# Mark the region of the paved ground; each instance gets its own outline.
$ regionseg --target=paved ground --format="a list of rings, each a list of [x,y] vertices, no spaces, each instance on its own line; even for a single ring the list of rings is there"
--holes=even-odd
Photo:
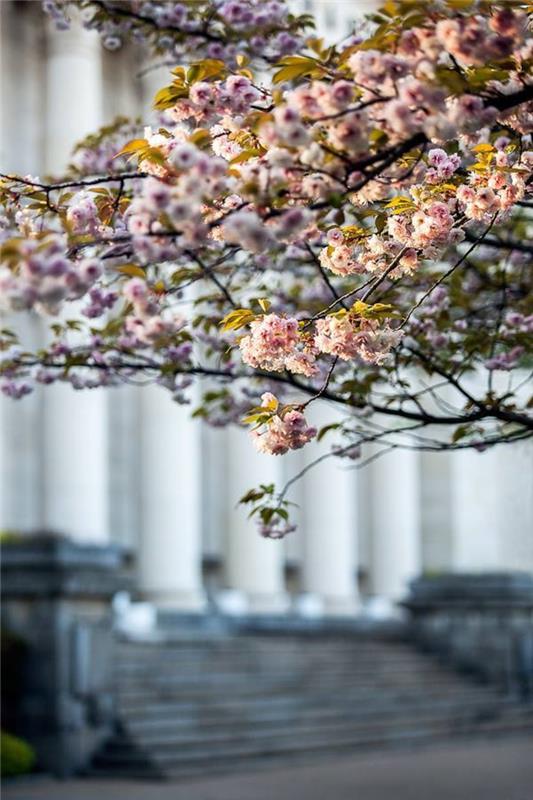
[[[533,800],[533,737],[463,744],[433,746],[416,750],[346,757],[317,765],[275,769],[267,771],[176,783],[156,783],[78,780],[60,782],[42,779],[6,786],[2,794],[3,800]]]

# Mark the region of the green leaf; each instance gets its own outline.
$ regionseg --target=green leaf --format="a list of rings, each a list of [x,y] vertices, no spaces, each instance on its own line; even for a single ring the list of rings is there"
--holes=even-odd
[[[148,141],[145,139],[134,139],[126,144],[114,157],[115,158],[124,155],[130,154],[134,154],[147,147],[148,147]]]
[[[181,99],[188,97],[189,91],[187,87],[181,83],[175,83],[170,86],[165,87],[158,91],[155,96],[153,102],[153,108],[156,110],[165,110],[174,106]]]
[[[244,150],[240,153],[232,158],[229,163],[232,165],[243,163],[253,158],[260,157],[266,152],[264,149],[254,148],[250,148]]]
[[[124,264],[116,267],[116,271],[130,277],[138,277],[145,278],[146,274],[144,270],[139,266],[135,264]]]
[[[393,305],[378,303],[371,305],[365,303],[362,301],[358,300],[351,306],[351,311],[357,315],[365,319],[375,319],[400,318],[402,315],[395,311]]]
[[[223,331],[232,330],[237,330],[249,324],[256,317],[255,313],[248,309],[241,309],[236,309],[228,313],[223,319],[220,324]]]
[[[325,426],[320,429],[317,436],[317,442],[319,442],[331,431],[339,429],[341,427],[341,423],[333,423]]]
[[[265,314],[268,313],[269,310],[271,306],[271,303],[268,299],[264,298],[258,298],[257,301],[262,310]]]
[[[277,72],[275,72],[272,79],[274,84],[280,83],[286,81],[291,81],[304,76],[317,72],[320,74],[324,71],[314,59],[302,56],[287,56],[275,66],[281,67]]]

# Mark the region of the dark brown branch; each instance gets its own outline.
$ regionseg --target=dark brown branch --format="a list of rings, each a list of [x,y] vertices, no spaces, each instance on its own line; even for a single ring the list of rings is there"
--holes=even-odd
[[[123,182],[126,180],[140,179],[148,177],[148,173],[140,172],[123,172],[122,173],[110,174],[106,175],[67,181],[47,184],[20,177],[15,175],[0,173],[0,178],[35,188],[39,190],[48,192],[70,188],[74,188],[97,185],[102,183],[117,182]],[[26,195],[31,196],[31,192]]]
[[[513,250],[524,253],[533,254],[533,244],[527,244],[527,243],[510,240],[504,240],[494,237],[483,238],[483,244],[486,246],[497,249],[501,249],[507,251],[511,251]],[[470,231],[465,231],[465,237],[468,242],[476,242],[478,241],[474,235]]]

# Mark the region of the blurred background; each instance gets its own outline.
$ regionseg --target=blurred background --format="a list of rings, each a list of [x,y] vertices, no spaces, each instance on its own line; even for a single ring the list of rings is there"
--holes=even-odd
[[[243,430],[215,430],[190,419],[190,408],[174,404],[165,390],[153,387],[78,392],[67,386],[51,386],[17,402],[2,398],[0,406],[0,527],[3,533],[4,728],[31,741],[38,765],[61,775],[83,770],[148,775],[216,766],[230,752],[240,759],[295,750],[279,734],[279,726],[295,728],[305,752],[365,744],[364,712],[382,723],[372,735],[379,745],[405,737],[532,729],[531,696],[533,677],[533,447],[527,442],[480,452],[441,454],[396,449],[360,470],[328,459],[294,486],[298,531],[282,542],[262,540],[236,500],[259,482],[284,483],[324,451],[318,444],[279,460],[256,454]],[[61,175],[74,143],[121,114],[150,124],[152,96],[167,81],[168,67],[147,70],[137,47],[126,46],[113,53],[102,48],[99,37],[74,24],[69,32],[56,31],[45,17],[38,2],[0,2],[2,121],[0,127],[1,171],[35,175]],[[345,36],[357,16],[377,5],[371,2],[306,2],[293,8],[316,13],[319,33],[334,41]],[[24,340],[34,345],[43,337],[43,321],[30,316],[18,325]],[[248,732],[266,719],[269,733],[255,748],[242,746]],[[309,415],[313,424],[326,424],[334,412],[325,404]],[[420,647],[439,656],[435,661],[420,655]],[[233,698],[233,711],[221,702]]]

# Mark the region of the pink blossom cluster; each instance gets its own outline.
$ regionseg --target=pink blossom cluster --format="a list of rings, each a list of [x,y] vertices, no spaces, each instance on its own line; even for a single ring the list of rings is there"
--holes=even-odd
[[[483,65],[491,62],[498,61],[510,56],[515,46],[522,40],[527,19],[523,13],[516,13],[510,8],[497,10],[486,18],[479,16],[462,17],[457,19],[445,19],[438,21],[435,30],[436,38],[448,53],[461,63],[470,66]]]
[[[239,245],[245,249],[252,253],[259,253],[268,249],[273,246],[274,241],[268,229],[262,219],[255,211],[244,209],[233,213],[229,214],[221,227],[221,234],[226,242]]]
[[[250,334],[241,338],[239,345],[243,362],[254,368],[278,372],[286,370],[296,374],[302,374],[309,376],[316,374],[315,356],[311,348],[306,347],[302,348],[298,322],[295,318],[285,317],[270,313],[252,321],[250,326],[251,330]]]
[[[81,298],[95,283],[102,274],[102,267],[98,258],[83,258],[78,261],[70,260],[67,255],[64,237],[59,234],[52,234],[43,239],[28,239],[18,243],[19,259],[17,272],[6,265],[0,266],[0,294],[4,307],[19,310],[33,308],[39,312],[56,315],[65,301]]]
[[[321,265],[337,275],[343,276],[360,273],[371,272],[384,272],[390,265],[393,258],[397,257],[398,264],[391,274],[394,278],[404,273],[411,273],[418,267],[418,257],[415,247],[401,247],[401,239],[394,237],[389,239],[379,235],[372,235],[357,243],[350,242],[350,237],[345,235],[342,229],[334,228],[328,232],[328,246],[320,251],[319,258]],[[407,222],[402,229],[406,243],[408,238]]]
[[[189,102],[181,102],[177,104],[174,113],[175,119],[182,120],[191,117],[204,122],[215,114],[220,116],[247,113],[252,105],[260,100],[262,96],[260,90],[255,86],[250,78],[242,75],[230,75],[224,82],[216,82],[198,81],[192,85],[189,94]]]
[[[377,320],[363,320],[357,327],[349,314],[335,316],[330,315],[316,321],[316,328],[315,345],[319,352],[333,355],[345,361],[351,360],[358,357],[367,363],[381,364],[393,347],[397,346],[402,337],[402,331],[392,329],[387,325],[381,326]]]
[[[284,146],[290,148],[302,147],[311,143],[312,139],[308,127],[297,109],[292,107],[292,98],[289,93],[289,99],[287,105],[283,105],[277,106],[273,113],[273,121],[264,123],[261,128],[260,133],[262,143],[267,147],[275,145]]]
[[[98,215],[98,210],[93,197],[89,192],[83,191],[78,193],[71,199],[67,213],[67,220],[75,233],[81,233],[96,234],[101,224]]]
[[[95,318],[103,315],[106,310],[112,309],[119,297],[118,291],[107,290],[94,286],[89,291],[89,305],[84,308],[81,313],[88,318]]]
[[[450,179],[453,174],[461,164],[461,157],[456,154],[449,155],[441,148],[432,148],[428,154],[428,163],[430,166],[425,175],[425,183],[435,184]]]
[[[525,182],[523,176],[514,172],[497,170],[488,175],[475,175],[470,179],[469,184],[463,184],[458,187],[456,195],[462,211],[469,219],[487,221],[496,214],[508,212],[518,201],[523,199],[525,192]]]
[[[123,286],[123,296],[133,305],[133,313],[126,318],[125,329],[128,335],[121,343],[125,346],[134,346],[150,345],[169,338],[180,331],[185,326],[185,320],[180,314],[170,314],[164,317],[156,297],[150,290],[145,281],[140,278],[132,278]]]
[[[259,430],[253,430],[251,434],[254,445],[259,452],[274,455],[281,455],[290,450],[300,449],[317,435],[317,429],[308,425],[304,415],[301,411],[292,408],[281,414],[274,413],[266,424]],[[262,405],[266,407],[278,401],[272,394],[267,392],[262,395]]]
[[[259,530],[259,534],[264,538],[276,540],[282,539],[289,534],[296,530],[296,525],[284,520],[280,516],[276,516],[268,522],[260,521],[258,528]]]
[[[365,271],[365,267],[357,257],[358,249],[352,245],[344,243],[344,238],[341,232],[339,244],[329,244],[326,248],[322,249],[319,255],[319,260],[322,266],[337,275],[342,276],[353,274],[361,273]],[[329,241],[335,242],[335,235],[330,232]]]
[[[205,221],[206,211],[205,203],[209,198],[218,197],[227,187],[227,164],[223,159],[207,155],[190,143],[179,143],[169,153],[169,159],[180,172],[174,180],[154,177],[144,181],[141,190],[131,202],[126,215],[127,228],[134,238],[135,251],[145,260],[162,260],[174,257],[184,248],[196,248],[205,244],[210,231]]]
[[[533,314],[526,315],[516,311],[509,311],[505,316],[504,323],[501,327],[501,332],[503,335],[519,333],[524,333],[528,334],[533,333]]]
[[[502,371],[509,371],[516,367],[521,357],[524,353],[524,347],[519,345],[518,345],[509,350],[498,354],[486,360],[484,363],[485,368],[491,371],[501,370]]]
[[[406,246],[422,252],[427,257],[435,257],[452,241],[456,240],[457,233],[451,231],[454,225],[454,218],[447,203],[440,201],[432,201],[417,209],[412,215],[404,214],[390,217],[387,223],[388,232],[394,240]]]
[[[371,127],[371,118],[368,111],[355,108],[355,88],[352,82],[345,80],[338,80],[330,84],[318,80],[293,90],[288,97],[288,102],[276,116],[276,121],[282,129],[281,142],[290,143],[305,136],[299,120],[309,120],[317,123],[317,130],[321,129],[327,132],[328,139],[333,147],[352,153],[357,152],[366,148]],[[318,152],[314,152],[317,167]],[[299,116],[293,115],[295,110]]]
[[[355,87],[349,80],[338,80],[329,84],[319,81],[314,81],[296,88],[290,95],[291,107],[295,108],[302,118],[313,120],[321,119],[322,117],[332,115],[349,108],[354,101]]]

